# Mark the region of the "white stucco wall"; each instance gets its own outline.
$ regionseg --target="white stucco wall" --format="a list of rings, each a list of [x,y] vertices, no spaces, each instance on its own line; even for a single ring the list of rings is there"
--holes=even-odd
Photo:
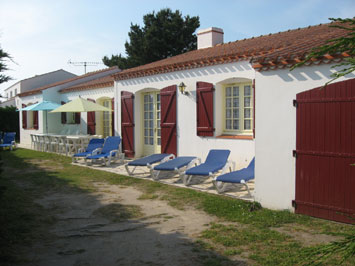
[[[186,90],[190,95],[184,95],[179,92],[177,94],[177,152],[179,156],[188,155],[194,155],[205,159],[210,149],[231,149],[230,159],[237,163],[237,168],[243,167],[251,160],[254,155],[254,140],[230,139],[226,139],[211,137],[199,137],[196,133],[196,82],[199,81],[213,83],[216,89],[214,100],[214,121],[216,129],[215,136],[221,133],[222,107],[221,96],[221,83],[229,83],[234,81],[238,81],[238,77],[251,80],[255,78],[255,71],[248,62],[237,62],[228,64],[212,66],[201,68],[132,79],[119,81],[115,81],[115,94],[117,110],[121,110],[121,106],[120,95],[121,91],[129,91],[135,94],[134,110],[135,128],[135,136],[134,141],[136,158],[142,156],[143,152],[143,147],[141,134],[142,130],[141,95],[141,91],[148,91],[159,90],[171,85],[179,85],[182,81],[187,85]],[[121,113],[117,111],[117,117],[116,130],[121,135]]]
[[[295,199],[295,159],[292,155],[292,151],[296,148],[296,109],[293,105],[293,101],[296,97],[297,93],[315,88],[324,85],[330,78],[332,71],[329,64],[309,66],[296,69],[290,72],[288,69],[259,72],[256,73],[256,136],[255,140],[256,160],[255,199],[260,202],[265,207],[276,209],[292,209],[291,201]],[[355,77],[353,74],[346,76],[346,79]],[[337,80],[338,82],[345,78]]]
[[[23,112],[19,111],[19,125],[20,139],[20,143],[23,144],[30,145],[31,143],[31,139],[30,134],[35,134],[44,132],[43,131],[43,126],[46,124],[39,122],[43,120],[43,112],[38,112],[38,116],[39,126],[38,130],[30,129],[23,129],[22,124],[22,113]],[[24,97],[18,99],[19,101],[19,106],[16,107],[18,108],[22,108],[22,104],[25,104],[26,106],[42,101],[42,94],[35,94],[37,95],[32,95]]]
[[[19,93],[21,92],[21,81],[18,82],[4,90],[4,96],[5,96],[9,99],[14,97]]]

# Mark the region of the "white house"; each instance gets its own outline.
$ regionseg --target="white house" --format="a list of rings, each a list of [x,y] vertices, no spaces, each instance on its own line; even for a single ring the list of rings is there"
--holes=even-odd
[[[66,80],[77,76],[72,73],[66,71],[62,69],[54,71],[35,76],[30,78],[24,79],[17,82],[4,90],[4,96],[8,99],[0,104],[0,107],[9,106],[16,106],[15,97],[19,94],[25,92],[50,84],[60,81]]]
[[[329,55],[306,66],[290,71],[290,66],[300,61],[311,48],[321,45],[328,39],[346,35],[345,30],[330,28],[328,23],[321,25],[261,36],[223,44],[223,30],[216,28],[198,31],[198,49],[190,52],[120,72],[115,74],[115,110],[119,110],[115,117],[116,132],[123,138],[123,149],[127,156],[138,157],[159,152],[171,152],[180,155],[195,155],[204,159],[210,149],[231,149],[230,159],[235,161],[238,168],[245,167],[255,155],[256,158],[255,197],[263,206],[276,209],[293,209],[292,202],[295,198],[295,160],[292,154],[296,144],[296,111],[292,103],[298,93],[323,85],[334,71],[331,67],[348,54]],[[177,89],[185,83],[185,91]]]
[[[102,99],[113,98],[113,82],[111,77],[111,84],[110,82],[111,89],[107,87],[107,82],[101,82],[102,80],[119,71],[118,67],[113,67],[88,73],[84,75],[68,79],[47,85],[19,94],[19,103],[17,107],[20,108],[45,100],[63,104],[79,96],[86,98]],[[87,113],[68,113],[64,114],[58,113],[47,113],[47,122],[44,113],[44,112],[21,111],[20,114],[20,142],[24,144],[31,144],[30,134],[45,133],[46,128],[45,125],[48,125],[48,133],[64,133],[68,134],[87,133]],[[96,91],[90,90],[82,90],[81,84],[87,85],[91,80],[94,84],[96,82],[102,86],[103,90]],[[93,93],[97,96],[92,97]],[[104,101],[101,102],[105,105]]]

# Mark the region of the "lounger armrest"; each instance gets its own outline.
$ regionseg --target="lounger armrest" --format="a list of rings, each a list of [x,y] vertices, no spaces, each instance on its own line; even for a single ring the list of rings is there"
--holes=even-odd
[[[119,150],[111,150],[109,154],[110,157],[113,157],[113,154],[116,153],[115,156],[118,156]]]
[[[175,155],[173,154],[171,154],[167,156],[159,163],[162,163],[166,162],[175,158]]]
[[[79,148],[78,151],[78,153],[82,153],[86,151],[85,148]]]
[[[11,145],[15,147],[13,148],[16,148],[16,143],[17,142],[13,141],[12,140]]]
[[[227,172],[229,168],[230,172],[231,172],[235,170],[235,162],[233,161],[227,161],[226,165],[223,167],[221,175],[222,174],[223,174]]]
[[[197,157],[191,161],[186,167],[185,171],[184,172],[189,169],[200,164],[201,164],[201,158]]]
[[[95,149],[92,153],[92,155],[97,155],[101,153],[102,149],[103,148],[99,148]]]

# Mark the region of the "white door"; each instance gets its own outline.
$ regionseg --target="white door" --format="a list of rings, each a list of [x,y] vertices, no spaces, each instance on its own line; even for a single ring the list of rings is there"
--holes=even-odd
[[[144,145],[143,149],[144,155],[148,155],[161,152],[161,140],[160,117],[160,96],[159,92],[150,92],[143,94],[143,141]]]

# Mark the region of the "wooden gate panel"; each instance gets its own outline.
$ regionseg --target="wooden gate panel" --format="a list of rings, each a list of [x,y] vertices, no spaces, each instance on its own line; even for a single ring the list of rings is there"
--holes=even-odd
[[[204,137],[209,136],[213,136],[215,131],[214,124],[214,104],[213,106],[214,98],[214,87],[212,83],[202,82],[196,82],[196,111],[197,111],[196,115],[197,121],[196,120],[197,130],[197,136],[202,136]]]
[[[355,217],[355,167],[350,165],[355,163],[355,79],[332,84],[322,89],[318,88],[298,94],[296,102],[297,109],[296,126],[296,198],[295,202],[296,212],[322,218],[345,222],[353,222],[348,216]]]
[[[134,94],[130,92],[126,91],[122,91],[121,94],[121,128],[122,146],[122,150],[125,154],[126,156],[130,158],[134,157],[135,152],[134,151],[134,98]]]
[[[177,138],[176,115],[176,96],[177,86],[173,85],[162,89],[160,93],[161,107],[161,153],[171,153],[177,156]]]

